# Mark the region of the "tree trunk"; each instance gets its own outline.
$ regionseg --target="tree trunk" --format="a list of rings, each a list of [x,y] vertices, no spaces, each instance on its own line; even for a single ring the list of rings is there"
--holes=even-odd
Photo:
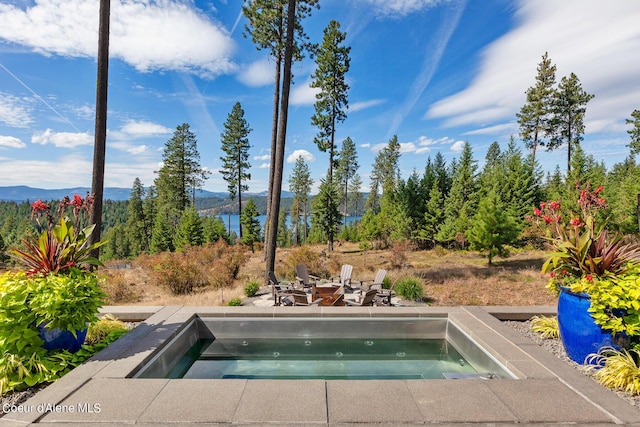
[[[101,233],[103,197],[104,189],[104,178],[106,143],[107,111],[108,77],[109,53],[110,0],[100,0],[99,34],[97,72],[96,105],[93,169],[92,178],[92,191],[94,198],[94,204],[90,222],[96,226],[89,238],[89,243],[92,244],[100,241]],[[92,252],[93,257],[99,258],[99,247]]]
[[[284,160],[288,114],[288,108],[291,79],[291,73],[293,52],[295,19],[296,0],[288,0],[287,28],[287,32],[285,48],[282,92],[276,150],[275,163],[270,166],[274,171],[274,180],[272,188],[271,205],[268,227],[268,238],[266,262],[266,271],[274,271],[275,267],[276,244],[280,203],[282,186],[282,171]]]
[[[268,236],[269,236],[268,231],[270,220],[270,214],[273,190],[275,167],[275,157],[277,142],[279,113],[280,91],[281,56],[278,54],[276,58],[276,67],[274,87],[273,108],[272,128],[271,151],[269,178],[265,227],[264,233],[265,237],[264,252],[264,260],[266,260],[269,245]]]
[[[640,193],[638,194],[637,195],[637,214],[638,222],[639,232],[640,230]]]

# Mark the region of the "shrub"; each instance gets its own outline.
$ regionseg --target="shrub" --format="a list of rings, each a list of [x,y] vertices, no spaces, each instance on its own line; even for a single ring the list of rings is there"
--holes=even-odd
[[[531,330],[535,332],[540,334],[542,339],[559,339],[559,331],[558,320],[556,316],[551,317],[539,316],[534,316],[531,320]]]
[[[207,285],[209,282],[206,275],[198,268],[193,258],[189,255],[189,251],[181,253],[172,253],[166,252],[159,255],[152,274],[153,279],[157,285],[169,289],[173,295],[182,295],[191,293],[194,288]]]
[[[232,285],[234,280],[237,279],[240,268],[247,262],[247,247],[240,245],[229,246],[225,241],[221,239],[213,245],[211,249],[218,255],[216,260],[212,262],[210,270],[211,284],[219,288]]]
[[[254,279],[249,282],[244,288],[244,294],[248,297],[254,297],[260,288],[258,281]]]
[[[229,306],[240,306],[242,305],[242,301],[240,298],[236,297],[237,298],[233,298],[226,304]]]
[[[106,300],[106,305],[115,305],[123,303],[132,303],[138,301],[138,296],[132,289],[132,284],[127,281],[123,272],[119,271],[108,271],[103,280],[104,284],[103,289],[107,295]]]
[[[414,277],[405,277],[398,280],[395,284],[395,290],[397,294],[401,296],[405,299],[413,301],[417,301],[422,300],[423,296],[423,288],[422,284],[420,280]]]
[[[589,369],[595,378],[604,386],[610,388],[623,390],[632,395],[640,395],[640,348],[636,347],[637,348],[629,350],[623,349],[621,351],[611,348],[602,349],[600,353],[590,355],[588,359]]]
[[[301,264],[306,264],[309,274],[323,278],[329,278],[331,275],[328,264],[326,259],[322,259],[320,255],[312,250],[309,246],[300,246],[302,247],[295,248],[291,250],[286,261],[287,271],[283,276],[296,277],[296,265]]]
[[[413,248],[412,244],[408,241],[397,241],[392,245],[390,252],[390,256],[389,260],[392,268],[398,269],[406,267],[407,262],[407,252],[412,250]]]
[[[125,323],[119,320],[109,313],[96,322],[90,325],[85,340],[85,344],[92,345],[105,341],[109,335],[115,332],[121,334],[128,332],[130,330]]]

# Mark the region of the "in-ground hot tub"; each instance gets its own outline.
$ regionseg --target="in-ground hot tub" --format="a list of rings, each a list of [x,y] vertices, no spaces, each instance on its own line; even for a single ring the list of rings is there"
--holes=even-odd
[[[155,352],[148,362],[133,374],[133,378],[282,379],[349,379],[358,380],[369,379],[516,378],[501,364],[449,319],[440,317],[428,318],[360,318],[354,317],[314,318],[221,318],[194,316],[173,338]]]

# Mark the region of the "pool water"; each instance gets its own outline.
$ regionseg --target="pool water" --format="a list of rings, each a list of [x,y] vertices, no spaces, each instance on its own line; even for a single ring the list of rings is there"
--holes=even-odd
[[[213,339],[198,339],[167,374],[167,378],[242,379],[438,379],[477,374],[477,372],[446,339],[390,339],[386,338],[366,339],[322,338],[305,339],[301,338],[217,338]]]

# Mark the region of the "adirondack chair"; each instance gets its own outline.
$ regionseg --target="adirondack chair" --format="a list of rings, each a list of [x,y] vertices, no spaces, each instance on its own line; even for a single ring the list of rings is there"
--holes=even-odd
[[[305,264],[298,264],[296,267],[296,273],[297,277],[296,278],[299,284],[303,288],[309,288],[316,284],[320,277],[313,276],[308,274],[307,268]]]
[[[348,264],[344,264],[341,268],[340,276],[336,277],[332,277],[330,280],[333,282],[340,283],[344,287],[348,289],[353,289],[351,283],[351,278],[353,270],[353,266]]]
[[[383,282],[386,276],[387,271],[384,269],[379,269],[376,274],[375,279],[363,280],[359,281],[360,285],[360,289],[364,292],[369,291],[367,290],[372,289],[383,290]]]
[[[364,295],[360,302],[354,302],[346,299],[345,298],[344,303],[349,306],[373,306],[376,301],[376,299],[378,291],[374,289],[370,289],[372,290],[367,291]]]
[[[274,305],[281,305],[282,301],[282,297],[289,295],[294,289],[293,284],[282,284],[276,277],[274,271],[268,271],[268,277],[269,283],[272,287],[272,292],[274,299]]]

